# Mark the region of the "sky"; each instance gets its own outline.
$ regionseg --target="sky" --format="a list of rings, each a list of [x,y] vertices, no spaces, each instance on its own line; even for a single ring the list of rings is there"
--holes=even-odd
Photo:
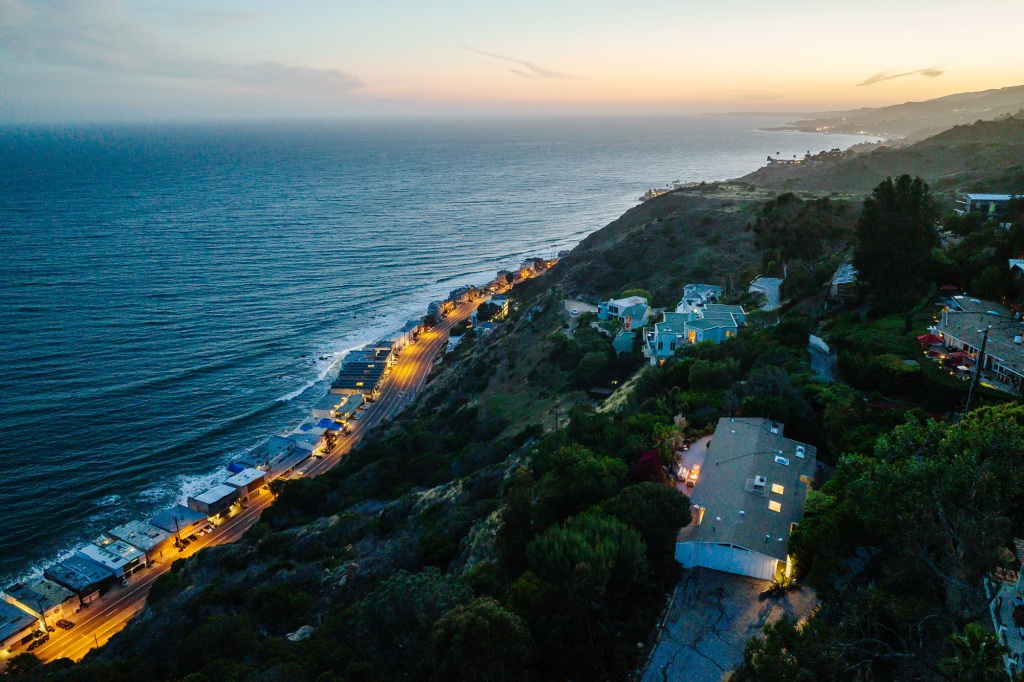
[[[1024,3],[1019,0],[862,0],[858,2],[823,0],[648,0],[642,3],[601,0],[520,0],[513,2],[450,0],[366,2],[299,0],[174,0],[0,0],[0,121],[50,121],[342,117],[432,114],[696,113],[723,111],[821,111],[885,105],[952,94],[1024,84],[1024,53],[1020,40]]]

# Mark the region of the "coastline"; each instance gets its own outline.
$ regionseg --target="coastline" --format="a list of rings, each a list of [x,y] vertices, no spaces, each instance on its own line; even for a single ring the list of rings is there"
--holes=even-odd
[[[186,547],[162,561],[154,561],[138,578],[134,577],[121,588],[113,587],[93,603],[94,608],[81,611],[74,631],[51,633],[61,648],[48,645],[37,653],[45,662],[66,656],[77,660],[121,630],[143,608],[151,585],[169,569],[174,560],[187,557],[204,548],[236,541],[258,520],[261,512],[275,499],[267,485],[237,510],[232,506],[224,519],[209,517],[214,530],[193,540],[191,548]],[[500,276],[478,290],[486,293],[457,304],[452,313],[446,314],[401,353],[395,365],[404,364],[406,369],[386,375],[381,393],[351,431],[339,432],[336,447],[318,457],[308,455],[292,468],[277,477],[289,480],[301,477],[314,477],[331,469],[370,431],[401,412],[420,392],[433,368],[433,361],[443,352],[451,328],[470,317],[478,306],[490,299],[492,290],[509,291],[514,285],[499,286]],[[208,484],[215,485],[232,474],[226,470],[220,470],[203,477]],[[49,565],[77,552],[75,547],[61,552]],[[546,268],[516,279],[516,284],[526,278],[546,274]],[[344,354],[324,372],[328,375],[341,365]],[[42,574],[45,564],[37,563],[34,569]],[[0,656],[0,669],[6,659]]]

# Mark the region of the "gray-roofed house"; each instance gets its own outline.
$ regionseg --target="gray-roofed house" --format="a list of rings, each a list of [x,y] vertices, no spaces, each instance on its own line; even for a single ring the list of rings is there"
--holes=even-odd
[[[55,620],[69,617],[79,610],[81,604],[76,594],[67,588],[44,578],[12,585],[4,589],[2,594],[4,601],[51,625]]]
[[[646,299],[639,296],[633,296],[625,298],[609,300],[598,305],[598,318],[603,319],[618,319],[627,330],[638,329],[648,324],[651,314],[651,310]]]
[[[840,301],[851,299],[856,295],[856,287],[858,279],[858,271],[854,268],[852,264],[847,263],[840,266],[834,274],[829,284],[828,299]]]
[[[988,337],[981,369],[1011,392],[1020,392],[1024,386],[1024,322],[1008,309],[996,302],[958,295],[950,298],[950,306],[943,311],[939,323],[931,329],[942,338],[946,349],[966,352],[976,363],[982,342],[984,329],[988,329]]]
[[[115,573],[111,570],[76,554],[44,569],[44,576],[50,580],[67,588],[79,596],[81,603],[88,603],[98,598],[103,591],[115,580]]]
[[[244,466],[269,470],[270,462],[295,449],[295,443],[287,437],[274,435],[261,443],[244,455],[234,461]]]
[[[145,521],[133,520],[107,531],[109,536],[123,541],[145,553],[148,563],[161,556],[171,537],[168,532]]]
[[[10,652],[21,647],[21,639],[33,632],[39,625],[39,621],[21,609],[4,601],[0,601],[0,650]]]
[[[979,212],[988,217],[997,217],[1003,215],[1006,211],[1010,201],[1022,195],[967,193],[957,200],[959,213]]]
[[[243,501],[256,494],[266,481],[266,473],[258,469],[248,468],[232,476],[225,481],[225,485],[233,487],[239,491],[238,500]]]
[[[190,535],[210,525],[207,515],[183,505],[179,505],[162,511],[150,518],[150,524],[167,532],[172,536]]]
[[[225,484],[220,484],[196,496],[188,498],[187,503],[190,508],[210,516],[214,516],[221,513],[230,508],[239,495],[238,489]]]
[[[145,553],[123,541],[103,536],[95,542],[84,546],[78,550],[78,555],[98,565],[111,571],[116,577],[126,581],[134,573],[147,565]]]
[[[692,523],[679,532],[675,558],[686,568],[703,567],[766,580],[772,580],[791,571],[788,543],[793,529],[802,517],[806,496],[816,469],[816,448],[784,437],[782,424],[767,419],[723,418],[718,423],[692,494]]]

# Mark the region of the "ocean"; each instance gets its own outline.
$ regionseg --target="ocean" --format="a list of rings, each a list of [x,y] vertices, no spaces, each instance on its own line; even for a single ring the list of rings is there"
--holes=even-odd
[[[850,146],[864,138],[761,131],[784,121],[758,118],[610,118],[397,120],[370,122],[24,127],[0,129],[0,575],[0,585],[34,570],[121,522],[150,514],[227,477],[222,465],[271,434],[290,430],[326,391],[330,372],[347,350],[378,339],[458,285],[488,281],[499,268],[516,265],[527,255],[549,256],[576,243],[629,209],[647,189],[672,183],[737,177],[763,164],[766,156]]]

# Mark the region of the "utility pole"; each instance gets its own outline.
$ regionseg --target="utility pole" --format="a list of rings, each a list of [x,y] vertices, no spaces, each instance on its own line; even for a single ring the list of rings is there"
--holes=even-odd
[[[988,336],[991,326],[987,326],[983,331],[983,337],[982,342],[977,359],[975,371],[970,387],[965,410],[965,415],[969,413],[971,406],[974,391],[979,381],[981,371],[983,367],[984,359]]]

